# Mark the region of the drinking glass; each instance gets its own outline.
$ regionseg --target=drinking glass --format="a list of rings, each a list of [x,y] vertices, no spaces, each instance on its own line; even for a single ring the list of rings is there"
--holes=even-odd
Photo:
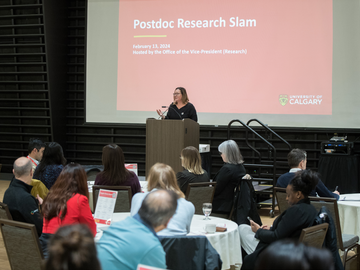
[[[203,206],[203,212],[205,216],[204,220],[210,220],[209,215],[211,214],[212,208],[212,204],[210,203],[204,203]]]

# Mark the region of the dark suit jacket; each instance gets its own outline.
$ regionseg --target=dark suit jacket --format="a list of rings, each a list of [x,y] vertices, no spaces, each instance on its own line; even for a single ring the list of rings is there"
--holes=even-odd
[[[325,197],[336,198],[338,201],[340,197],[340,196],[334,193],[327,189],[327,188],[320,179],[318,183],[316,186],[315,190],[313,190],[310,194],[310,196],[316,196],[316,192],[320,197]],[[295,176],[295,173],[288,172],[280,176],[277,181],[276,186],[286,188],[287,186]]]
[[[292,206],[285,211],[274,221],[273,225],[270,230],[259,229],[255,235],[256,238],[260,240],[258,245],[253,253],[245,257],[243,265],[241,269],[243,270],[248,269],[254,269],[256,260],[261,252],[269,245],[274,242],[281,239],[289,238],[298,239],[300,236],[302,229],[308,227],[313,226],[317,213],[316,209],[310,203],[309,199],[305,199],[298,202],[298,203]]]
[[[225,163],[216,175],[215,174],[214,180],[216,184],[215,192],[213,202],[213,212],[230,213],[232,207],[234,196],[234,190],[238,182],[238,180],[242,178],[246,173],[244,166],[241,164],[233,164]]]

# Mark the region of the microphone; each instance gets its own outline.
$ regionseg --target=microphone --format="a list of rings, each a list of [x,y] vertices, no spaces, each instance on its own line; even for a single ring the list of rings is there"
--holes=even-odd
[[[181,120],[183,120],[183,119],[179,113],[173,108],[170,106],[162,106],[162,108],[167,108],[167,110],[171,109],[178,115]]]
[[[162,109],[166,108],[167,109],[163,112],[162,113],[163,116],[165,112],[166,113],[168,111],[168,107],[166,106],[161,106]],[[159,117],[162,118],[162,116]]]

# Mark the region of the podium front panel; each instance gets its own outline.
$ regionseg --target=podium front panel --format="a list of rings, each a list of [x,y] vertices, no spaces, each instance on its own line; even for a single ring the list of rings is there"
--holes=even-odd
[[[198,148],[199,140],[199,124],[190,119],[178,120],[163,120],[147,119],[146,126],[146,177],[151,167],[151,166],[158,162],[164,163],[170,165],[176,173],[182,170],[180,155],[182,149],[187,146],[191,145]]]

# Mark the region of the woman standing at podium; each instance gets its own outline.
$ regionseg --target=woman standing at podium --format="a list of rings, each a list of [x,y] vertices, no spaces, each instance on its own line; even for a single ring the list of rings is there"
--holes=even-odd
[[[166,117],[160,109],[156,112],[163,118],[161,119],[175,119],[173,120],[188,118],[194,120],[196,123],[198,119],[196,110],[193,104],[189,102],[189,99],[185,88],[181,87],[177,87],[174,92],[173,95],[173,103],[169,106],[168,111]]]

